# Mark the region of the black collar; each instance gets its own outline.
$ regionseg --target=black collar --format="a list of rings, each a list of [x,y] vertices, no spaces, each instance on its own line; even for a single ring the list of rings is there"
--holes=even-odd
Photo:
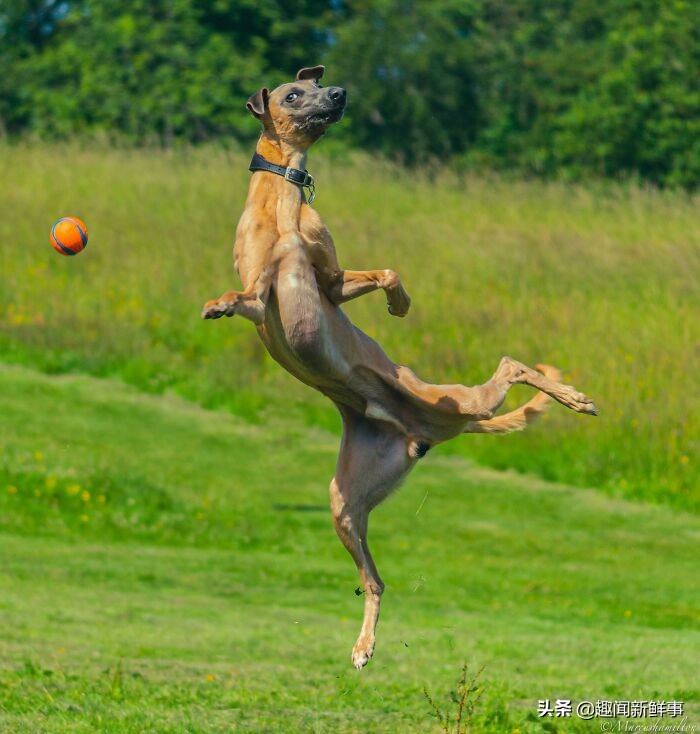
[[[249,171],[256,171],[260,170],[274,173],[283,177],[287,180],[303,188],[309,188],[309,195],[308,204],[312,204],[315,198],[315,190],[314,179],[307,171],[290,167],[279,166],[268,161],[255,151],[249,167]]]

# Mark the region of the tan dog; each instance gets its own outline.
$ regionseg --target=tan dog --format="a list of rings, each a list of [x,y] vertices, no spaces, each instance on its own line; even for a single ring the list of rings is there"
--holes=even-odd
[[[233,259],[245,290],[229,292],[204,306],[203,318],[241,315],[253,321],[270,355],[298,379],[329,397],[337,406],[343,421],[343,436],[335,474],[330,486],[330,502],[335,529],[358,567],[365,594],[364,622],[352,653],[352,662],[358,669],[366,665],[373,653],[383,585],[367,544],[368,513],[400,483],[430,447],[466,432],[504,432],[522,429],[544,408],[549,396],[577,412],[596,414],[592,401],[572,387],[559,383],[557,369],[541,365],[539,372],[505,356],[492,378],[481,386],[435,385],[423,382],[409,369],[391,361],[376,342],[355,327],[340,309],[341,303],[381,288],[385,291],[391,315],[405,316],[411,302],[396,273],[391,270],[351,271],[340,268],[331,236],[318,215],[308,204],[302,188],[308,148],[344,113],[346,91],[337,87],[320,87],[324,66],[301,69],[294,80],[270,92],[263,88],[248,100],[248,109],[264,126],[256,150],[258,155],[281,168],[273,173],[268,168],[253,172],[245,208],[237,228]],[[523,382],[542,391],[523,407],[502,416],[493,417],[512,385]]]

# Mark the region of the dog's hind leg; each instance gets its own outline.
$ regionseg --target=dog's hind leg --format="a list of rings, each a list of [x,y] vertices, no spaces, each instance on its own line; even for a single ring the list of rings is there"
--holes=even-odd
[[[367,539],[368,517],[370,511],[399,485],[415,463],[406,450],[407,439],[391,426],[370,420],[350,410],[342,409],[344,431],[335,475],[330,486],[330,501],[334,526],[339,537],[357,565],[365,598],[362,628],[352,651],[352,664],[359,669],[365,666],[373,654],[376,628],[384,586],[369,550]]]
[[[536,370],[529,367],[509,357],[503,357],[493,380],[500,385],[526,384],[536,388],[574,411],[594,415],[598,415],[592,400],[572,386],[561,383]]]
[[[578,412],[596,415],[596,409],[591,399],[571,386],[559,382],[551,377],[559,374],[552,368],[544,367],[545,375],[509,357],[503,357],[495,373],[485,384],[470,387],[459,385],[433,385],[422,381],[407,367],[398,367],[396,374],[403,390],[419,398],[426,405],[430,405],[430,413],[458,416],[470,416],[477,421],[490,419],[503,402],[508,391],[515,384],[527,384],[536,388],[569,408]],[[429,436],[432,430],[426,429],[424,433]],[[463,432],[465,426],[458,431]]]

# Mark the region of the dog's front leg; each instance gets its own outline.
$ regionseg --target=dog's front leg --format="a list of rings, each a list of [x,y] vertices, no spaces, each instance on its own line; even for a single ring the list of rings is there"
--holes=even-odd
[[[334,304],[338,305],[379,289],[383,289],[386,294],[389,314],[402,317],[408,313],[411,300],[396,272],[390,269],[361,271],[345,270],[340,266],[332,236],[315,211],[305,206],[302,210],[301,225],[302,233],[308,245],[309,255],[315,270],[319,287]]]
[[[216,319],[226,316],[240,315],[259,325],[264,322],[266,306],[270,287],[270,276],[266,274],[257,279],[251,286],[243,291],[228,291],[219,298],[206,302],[202,311],[202,319]]]
[[[385,291],[389,313],[396,316],[402,317],[407,314],[410,306],[411,300],[396,272],[388,270],[355,271],[347,270],[338,272],[330,284],[328,295],[336,305],[343,303],[373,291],[380,289]]]

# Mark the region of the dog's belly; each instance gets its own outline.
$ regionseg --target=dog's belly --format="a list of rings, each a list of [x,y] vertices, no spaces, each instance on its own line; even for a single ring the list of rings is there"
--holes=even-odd
[[[345,353],[348,346],[347,342],[337,342],[332,335],[333,329],[328,319],[329,311],[337,310],[323,294],[316,292],[316,309],[307,309],[307,303],[300,305],[296,293],[272,291],[268,300],[265,321],[258,329],[259,334],[272,358],[298,379],[332,398],[361,412],[365,410],[365,401],[362,395],[349,387],[352,368]],[[339,314],[331,314],[331,319]]]
[[[303,239],[287,235],[274,247],[278,265],[267,302],[265,321],[257,330],[272,357],[298,379],[339,401],[364,413],[365,401],[363,391],[353,388],[353,366],[357,361],[364,362],[359,336],[364,336],[352,324],[342,311],[330,302],[324,293],[319,289],[315,271]],[[381,355],[389,367],[393,365],[377,345]]]
[[[268,299],[264,324],[257,327],[262,340],[273,359],[298,379],[336,402],[372,419],[391,424],[402,433],[413,435],[430,435],[435,440],[443,440],[460,432],[467,419],[456,405],[443,405],[440,396],[424,395],[418,385],[426,385],[407,369],[396,364],[385,354],[380,345],[353,325],[341,309],[330,302],[324,293],[319,290],[313,268],[302,256],[295,260],[289,258],[279,270]]]
[[[377,343],[354,326],[340,309],[329,302],[323,293],[319,294],[319,320],[312,322],[317,330],[310,329],[310,323],[305,318],[295,325],[284,322],[277,294],[273,293],[268,303],[266,321],[257,329],[271,356],[282,366],[299,380],[322,393],[339,405],[346,406],[366,417],[388,423],[407,435],[431,435],[433,442],[447,439],[460,433],[468,418],[460,414],[456,406],[441,406],[430,400],[425,400],[404,384],[406,369],[392,362]],[[302,332],[306,335],[300,342],[296,335]],[[413,374],[412,380],[420,382]]]

